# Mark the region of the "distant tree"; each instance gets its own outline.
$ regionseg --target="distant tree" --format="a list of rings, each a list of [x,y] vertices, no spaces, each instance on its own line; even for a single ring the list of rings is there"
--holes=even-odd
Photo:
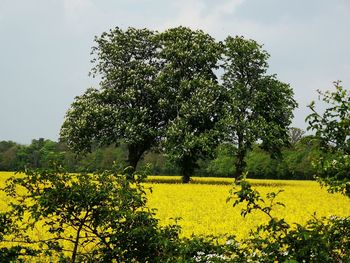
[[[37,139],[33,139],[30,145],[20,145],[15,153],[16,159],[14,162],[15,170],[24,169],[25,167],[36,168],[48,168],[54,164],[58,164],[62,165],[64,157],[63,154],[58,147],[58,143],[44,138]]]
[[[54,141],[50,140],[45,140],[43,145],[41,149],[40,150],[40,158],[41,168],[49,168],[55,165],[63,165],[64,161],[64,156],[62,152],[60,152],[58,143]]]
[[[293,146],[294,145],[301,140],[303,136],[305,133],[306,132],[302,130],[302,129],[294,127],[290,127],[292,128],[289,128],[289,134],[290,142]]]
[[[236,152],[236,148],[231,144],[222,144],[217,147],[215,157],[214,159],[208,162],[207,171],[210,175],[223,176],[228,177],[233,175],[235,171],[235,167],[236,166],[232,165],[235,161],[234,154]]]
[[[292,110],[298,105],[293,98],[293,92],[289,85],[279,81],[273,76],[265,75],[268,68],[267,60],[269,55],[266,51],[262,50],[262,46],[252,40],[247,40],[242,37],[229,37],[225,39],[223,85],[227,91],[229,96],[229,102],[227,106],[227,116],[226,120],[227,126],[227,140],[237,146],[236,156],[236,170],[235,177],[240,177],[242,174],[246,165],[244,159],[248,151],[256,141],[262,140],[262,148],[267,149],[276,156],[279,153],[282,146],[288,144],[288,127],[293,116]]]
[[[161,100],[163,93],[156,81],[160,68],[160,62],[157,56],[159,45],[155,38],[155,34],[152,30],[128,28],[124,31],[118,27],[95,38],[97,45],[93,47],[92,54],[96,56],[92,61],[95,65],[91,72],[92,76],[98,76],[102,78],[99,90],[90,88],[81,96],[77,97],[67,113],[61,129],[61,136],[75,152],[83,152],[90,151],[95,146],[125,143],[128,149],[128,164],[135,168],[143,154],[157,144],[163,132],[165,124]]]
[[[45,141],[45,139],[44,138],[40,138],[38,139],[33,139],[31,143],[28,147],[26,147],[28,162],[27,164],[31,166],[33,168],[40,168],[41,166],[41,154],[40,150],[44,147]]]
[[[166,153],[172,162],[179,166],[183,178],[183,182],[189,182],[190,178],[197,166],[198,159],[203,158],[213,153],[218,142],[218,137],[217,126],[221,117],[223,109],[224,93],[222,87],[218,83],[217,78],[214,71],[218,68],[218,64],[222,53],[222,45],[216,42],[214,38],[200,30],[194,31],[188,28],[182,27],[178,27],[167,30],[159,35],[161,46],[160,57],[164,62],[163,68],[159,80],[166,93],[166,104],[168,124],[165,136],[164,145]]]
[[[336,154],[330,159],[320,158],[318,164],[318,178],[322,184],[329,186],[329,191],[341,192],[350,197],[350,91],[342,86],[340,81],[334,82],[335,91],[318,92],[322,101],[330,106],[321,114],[317,112],[314,101],[309,106],[312,112],[306,119],[308,121],[309,125],[308,129],[315,131],[315,135],[321,143],[321,149],[325,152],[330,152]]]
[[[1,141],[0,144],[0,171],[11,171],[16,170],[16,167],[17,153],[20,147],[20,145],[14,142],[10,141]]]
[[[0,153],[4,152],[10,148],[18,144],[12,141],[0,141]]]

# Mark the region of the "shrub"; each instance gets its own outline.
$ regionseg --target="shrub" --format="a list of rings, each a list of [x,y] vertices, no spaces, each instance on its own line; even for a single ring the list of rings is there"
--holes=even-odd
[[[162,256],[164,244],[178,238],[179,229],[175,226],[159,227],[153,211],[146,207],[145,190],[141,183],[145,175],[132,173],[127,170],[120,173],[113,171],[108,171],[92,174],[70,174],[60,169],[54,170],[26,170],[24,175],[19,175],[8,180],[5,191],[14,201],[10,203],[10,211],[8,212],[18,231],[11,241],[25,243],[29,249],[34,243],[40,247],[40,253],[65,261],[76,262],[110,262],[114,259],[118,262],[143,262]],[[44,239],[45,234],[36,236],[27,234],[37,228],[50,234]]]

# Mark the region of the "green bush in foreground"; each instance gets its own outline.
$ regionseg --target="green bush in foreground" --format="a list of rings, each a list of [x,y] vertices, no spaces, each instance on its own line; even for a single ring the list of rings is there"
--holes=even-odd
[[[36,243],[37,254],[42,254],[59,259],[63,262],[110,262],[114,260],[121,262],[146,261],[161,255],[166,242],[170,242],[179,235],[176,226],[162,228],[158,226],[158,220],[154,218],[154,212],[146,208],[145,190],[140,184],[143,176],[129,173],[105,172],[93,174],[69,174],[61,170],[51,171],[38,170],[32,171],[26,170],[26,175],[10,178],[4,191],[14,200],[10,205],[10,211],[6,214],[15,225],[12,229],[14,236],[10,241],[23,244],[30,248]],[[50,233],[46,238],[25,234],[36,228],[40,228],[44,232]]]
[[[309,106],[312,112],[306,119],[308,121],[309,125],[308,129],[315,131],[316,135],[319,139],[321,143],[321,149],[326,153],[332,152],[335,156],[331,160],[320,157],[316,163],[317,171],[317,178],[321,183],[323,185],[327,186],[330,192],[340,192],[350,197],[350,132],[350,91],[342,86],[340,81],[336,81],[334,84],[334,90],[323,92],[319,91],[319,98],[328,106],[322,114],[317,112],[314,101]]]
[[[285,220],[273,216],[272,212],[274,207],[279,205],[285,206],[275,200],[280,191],[276,193],[268,193],[265,201],[256,190],[252,189],[250,183],[243,181],[239,183],[242,188],[238,191],[232,193],[235,198],[234,206],[243,203],[246,205],[241,214],[245,216],[255,210],[262,212],[268,216],[270,220],[267,224],[258,226],[257,229],[251,231],[249,239],[243,240],[241,252],[246,262],[287,262],[291,263],[300,262],[350,262],[350,217],[341,218],[334,216],[327,218],[318,219],[315,217],[304,225],[296,224],[293,226],[289,225]]]

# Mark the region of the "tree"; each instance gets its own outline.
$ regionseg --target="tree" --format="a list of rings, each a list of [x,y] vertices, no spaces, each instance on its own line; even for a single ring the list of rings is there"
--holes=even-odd
[[[303,136],[305,133],[306,132],[302,130],[302,129],[294,127],[291,127],[289,130],[289,134],[290,142],[293,146],[294,145],[300,141],[303,137]]]
[[[135,168],[142,155],[158,143],[165,127],[164,110],[161,103],[162,91],[156,81],[160,68],[160,62],[156,55],[159,45],[155,38],[155,32],[145,29],[128,28],[126,31],[116,28],[95,38],[97,45],[93,47],[92,54],[96,56],[92,61],[95,65],[91,72],[92,76],[101,76],[100,89],[88,89],[83,95],[76,98],[67,113],[61,129],[61,138],[66,141],[71,148],[78,152],[90,151],[95,146],[124,143],[128,146],[128,164]]]
[[[20,147],[21,146],[15,143],[16,142],[8,141],[0,141],[0,171],[8,171],[15,170],[15,168],[17,152]]]
[[[318,92],[322,101],[330,106],[321,114],[317,112],[314,101],[309,106],[312,112],[306,119],[309,125],[308,130],[312,130],[315,131],[315,136],[321,141],[321,148],[325,153],[329,152],[333,153],[332,158],[320,158],[318,161],[318,171],[317,175],[320,182],[328,186],[331,192],[340,192],[350,197],[350,91],[342,87],[340,80],[339,81],[334,82],[335,91]]]
[[[234,157],[233,157],[236,150],[234,146],[231,144],[222,144],[217,147],[216,152],[215,158],[209,162],[207,167],[207,171],[210,175],[215,176],[227,177],[233,174],[235,170],[235,167],[231,164],[235,162],[235,161]]]
[[[180,170],[183,177],[183,182],[188,183],[197,165],[197,160],[207,156],[213,152],[218,142],[219,133],[217,131],[217,126],[221,117],[223,109],[224,93],[222,88],[218,83],[214,70],[218,68],[218,64],[222,51],[222,45],[218,43],[209,35],[200,30],[194,31],[188,28],[182,27],[176,27],[168,30],[160,34],[159,37],[162,48],[159,55],[164,62],[161,74],[159,79],[160,85],[164,85],[164,90],[166,93],[167,116],[168,122],[164,143],[165,150],[171,161],[180,167]]]
[[[235,177],[237,178],[241,176],[246,165],[244,159],[248,150],[250,150],[254,142],[262,140],[262,148],[269,150],[276,157],[280,151],[281,147],[288,144],[288,127],[293,116],[292,111],[298,105],[293,98],[293,92],[289,85],[279,81],[275,76],[265,75],[268,68],[267,60],[269,55],[266,51],[262,50],[262,46],[253,40],[247,40],[242,37],[227,37],[225,42],[223,70],[223,86],[227,91],[229,98],[227,105],[227,114],[225,122],[227,123],[226,135],[226,140],[236,145],[237,149],[236,154],[236,168]]]

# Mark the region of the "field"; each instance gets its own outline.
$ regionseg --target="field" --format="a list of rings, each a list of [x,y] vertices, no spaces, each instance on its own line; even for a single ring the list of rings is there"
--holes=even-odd
[[[182,235],[187,236],[194,234],[216,235],[229,234],[234,234],[239,238],[246,237],[250,229],[267,220],[266,216],[258,213],[249,215],[244,219],[240,214],[240,207],[232,207],[232,201],[226,204],[226,199],[232,186],[232,179],[216,178],[193,178],[193,182],[187,185],[179,184],[181,177],[151,176],[145,186],[152,188],[152,193],[148,193],[148,203],[149,207],[158,209],[156,215],[160,220],[161,224],[165,225],[174,222],[173,218],[179,217],[183,219],[178,222],[183,228]],[[250,180],[254,187],[264,196],[266,193],[282,189],[284,190],[277,199],[285,204],[286,208],[280,207],[275,210],[274,215],[280,217],[284,217],[288,223],[304,223],[313,216],[315,211],[317,217],[335,215],[342,216],[346,216],[350,215],[350,200],[338,194],[329,194],[325,189],[321,189],[318,183],[311,181],[292,181],[260,180]],[[0,172],[0,185],[3,186],[6,179],[14,174],[7,172]],[[0,196],[1,200],[0,209],[4,210],[9,200],[1,192]]]
[[[163,183],[154,183],[170,181],[175,182],[181,178],[167,177],[162,178],[156,177],[151,177],[152,184],[146,185],[152,187],[153,193],[149,195],[149,206],[158,209],[157,216],[164,225],[173,221],[168,218],[181,217],[180,224],[183,228],[183,235],[188,236],[192,234],[212,234],[216,235],[227,234],[234,234],[238,237],[246,237],[250,229],[267,220],[266,216],[258,213],[256,214],[248,215],[244,219],[240,214],[240,207],[232,207],[233,202],[226,203],[226,199],[229,195],[229,190],[232,189],[232,179],[214,178],[194,178],[194,183],[188,185]],[[326,189],[322,189],[317,182],[311,181],[301,181],[249,180],[264,197],[266,193],[283,189],[284,191],[279,195],[278,200],[285,204],[286,208],[278,207],[274,214],[276,216],[285,218],[287,222],[291,223],[295,222],[299,223],[303,223],[312,218],[315,212],[317,217],[334,215],[343,216],[350,216],[350,200],[347,198],[338,194],[329,194]],[[202,181],[206,184],[197,184]]]

